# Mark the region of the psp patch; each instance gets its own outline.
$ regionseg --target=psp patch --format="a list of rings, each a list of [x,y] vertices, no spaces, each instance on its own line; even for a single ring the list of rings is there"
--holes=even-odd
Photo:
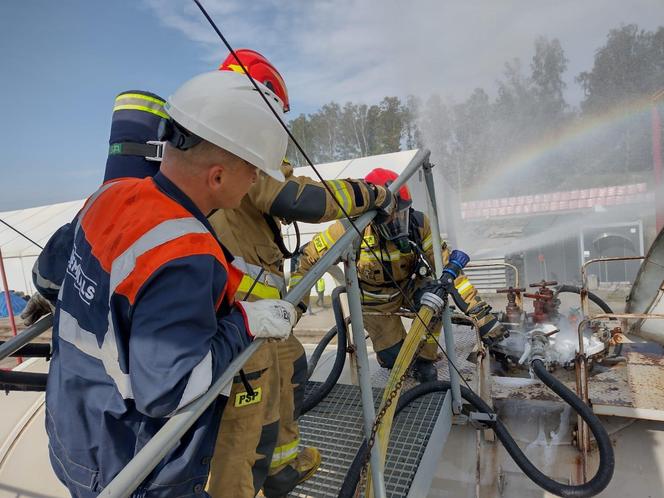
[[[323,239],[320,235],[316,235],[313,240],[314,246],[319,253],[325,251],[328,247],[324,240]]]
[[[252,390],[254,391],[253,396],[246,392],[237,393],[235,399],[235,407],[242,407],[258,403],[262,400],[262,387],[257,387]]]

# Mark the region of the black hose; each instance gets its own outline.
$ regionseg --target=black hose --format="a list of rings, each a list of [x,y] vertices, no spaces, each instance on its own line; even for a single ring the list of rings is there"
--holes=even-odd
[[[588,425],[595,438],[598,447],[599,457],[599,467],[595,474],[588,482],[578,485],[566,485],[553,480],[538,470],[526,457],[500,421],[497,422],[494,431],[507,451],[524,473],[540,487],[558,496],[571,497],[583,497],[594,496],[606,488],[613,476],[615,465],[615,458],[610,438],[600,421],[590,408],[569,389],[551,374],[547,370],[543,362],[535,359],[531,364],[532,370],[539,379],[559,396],[581,416]]]
[[[598,296],[592,292],[588,291],[588,298],[601,308],[605,313],[610,314],[614,313],[610,306],[603,300]],[[563,292],[575,293],[581,295],[581,287],[565,284],[559,286],[556,291],[556,295]],[[619,356],[622,352],[623,344],[619,343],[614,350],[615,356]]]
[[[305,414],[326,397],[336,384],[343,370],[347,348],[347,332],[346,321],[344,317],[339,294],[347,292],[344,286],[339,286],[334,289],[332,293],[332,307],[336,323],[337,347],[337,351],[334,364],[326,380],[312,393],[305,399],[302,406],[301,415]],[[326,336],[332,332],[330,331]]]
[[[322,354],[331,341],[337,334],[337,325],[335,324],[324,336],[320,341],[313,352],[311,356],[308,360],[308,369],[307,378],[309,379],[312,375]],[[346,317],[345,322],[346,328],[350,321],[350,317]]]
[[[604,312],[609,314],[613,314],[613,310],[609,307],[607,303],[598,296],[592,292],[588,291],[588,298],[600,307]],[[581,288],[577,286],[569,285],[565,284],[558,287],[556,291],[556,295],[560,293],[567,292],[581,295]]]
[[[547,371],[541,360],[534,360],[531,365],[536,376],[576,411],[587,423],[597,442],[600,462],[597,472],[588,482],[576,486],[559,483],[544,474],[531,463],[514,440],[503,423],[498,419],[492,428],[496,435],[519,468],[536,484],[545,490],[558,496],[579,498],[594,496],[604,490],[611,480],[615,466],[615,459],[610,439],[608,434],[592,410],[571,391]],[[360,448],[349,470],[339,493],[339,498],[352,498],[360,476],[361,470],[366,460],[367,446],[365,441]],[[451,388],[449,381],[437,381],[418,385],[401,396],[397,405],[397,413],[415,398],[434,391],[446,391]],[[461,386],[462,397],[481,412],[493,414],[492,409],[476,394],[465,386]]]

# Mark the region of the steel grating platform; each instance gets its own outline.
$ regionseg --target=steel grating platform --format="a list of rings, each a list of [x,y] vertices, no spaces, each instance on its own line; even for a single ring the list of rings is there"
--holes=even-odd
[[[302,498],[336,497],[354,457],[364,438],[363,431],[362,412],[359,387],[351,385],[337,384],[323,401],[299,420],[302,444],[317,447],[322,453],[322,464],[316,475],[298,487],[290,496]],[[385,472],[385,482],[388,497],[403,497],[407,495],[434,426],[444,398],[444,393],[434,393],[420,397],[403,410],[395,419],[388,448]],[[374,400],[377,408],[383,391],[374,387]],[[307,385],[307,393],[318,384],[310,381]]]

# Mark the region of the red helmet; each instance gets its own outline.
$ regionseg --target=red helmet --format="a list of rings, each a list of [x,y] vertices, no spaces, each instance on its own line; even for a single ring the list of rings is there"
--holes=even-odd
[[[398,174],[394,171],[382,168],[375,168],[366,175],[364,179],[368,182],[378,186],[388,187],[397,179]],[[397,209],[399,210],[406,209],[412,205],[412,197],[406,184],[399,189],[397,196],[398,202]]]
[[[235,52],[239,60],[249,73],[252,78],[268,87],[272,91],[280,98],[283,104],[283,112],[289,112],[289,101],[287,89],[284,81],[277,69],[262,55],[254,50],[246,49],[237,49]],[[231,70],[237,72],[243,72],[241,65],[231,52],[218,68],[221,70]]]

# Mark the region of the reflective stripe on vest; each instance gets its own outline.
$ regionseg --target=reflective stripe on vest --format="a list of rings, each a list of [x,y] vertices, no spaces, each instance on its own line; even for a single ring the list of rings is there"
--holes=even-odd
[[[203,223],[193,217],[168,219],[155,226],[143,234],[136,240],[121,254],[112,261],[109,277],[109,299],[108,326],[100,347],[94,333],[81,327],[76,318],[60,308],[59,325],[59,338],[69,343],[85,354],[101,361],[106,372],[113,381],[123,399],[133,399],[130,376],[122,371],[119,360],[119,355],[113,317],[111,312],[110,301],[119,286],[129,278],[136,267],[137,259],[142,255],[180,237],[198,234],[209,234],[210,240],[214,242],[214,248],[218,247],[216,240]],[[210,351],[192,370],[176,410],[186,405],[208,390],[212,380],[212,356]],[[241,272],[227,264],[219,246],[219,253],[214,257],[226,268],[228,281],[226,288],[228,292],[234,291],[240,279]],[[79,230],[83,219],[90,208],[104,191],[123,182],[109,182],[100,188],[88,201],[78,217],[76,231]],[[223,293],[216,305],[220,305]],[[61,287],[59,299],[63,291]]]

